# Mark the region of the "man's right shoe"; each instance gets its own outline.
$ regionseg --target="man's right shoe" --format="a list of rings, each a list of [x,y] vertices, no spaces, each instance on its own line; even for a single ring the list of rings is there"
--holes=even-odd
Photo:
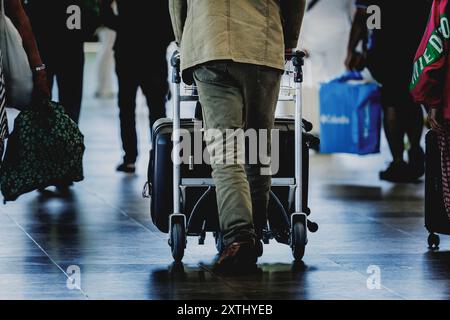
[[[131,173],[135,173],[136,169],[136,167],[134,163],[125,163],[125,162],[118,166],[116,170],[119,172]]]
[[[383,180],[396,183],[401,183],[412,182],[413,180],[410,173],[409,166],[403,161],[399,162],[392,162],[386,170],[379,173],[380,180]]]
[[[222,253],[216,262],[213,268],[213,271],[221,274],[228,275],[237,275],[250,273],[256,270],[257,254],[256,246],[254,241],[247,241],[245,242],[235,242],[229,245]]]

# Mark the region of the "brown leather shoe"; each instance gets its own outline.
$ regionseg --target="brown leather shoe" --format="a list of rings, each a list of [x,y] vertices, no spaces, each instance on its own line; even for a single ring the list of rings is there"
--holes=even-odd
[[[245,242],[235,242],[229,245],[222,253],[216,262],[213,268],[213,271],[223,274],[240,274],[247,273],[255,269],[257,260],[257,254],[255,245],[254,241],[247,241]]]

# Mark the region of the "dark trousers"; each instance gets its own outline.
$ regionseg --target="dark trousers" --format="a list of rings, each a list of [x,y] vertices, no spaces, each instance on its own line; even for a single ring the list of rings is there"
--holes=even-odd
[[[140,59],[132,54],[128,55],[116,52],[115,56],[116,60],[116,70],[118,78],[119,88],[118,101],[120,112],[120,126],[123,149],[125,153],[124,160],[125,163],[135,163],[138,155],[138,144],[136,128],[136,100],[138,88],[140,87],[147,100],[147,104],[149,108],[150,128],[152,128],[154,123],[159,119],[165,117],[165,105],[168,92],[168,74],[165,54],[161,54],[157,59],[147,57]]]
[[[50,89],[52,89],[55,81],[57,83],[59,95],[59,101],[64,107],[71,119],[78,123],[80,115],[81,106],[83,91],[84,64],[85,60],[84,53],[84,43],[79,43],[79,44],[67,46],[63,44],[55,48],[45,48],[42,52],[43,60],[47,67],[47,73]]]

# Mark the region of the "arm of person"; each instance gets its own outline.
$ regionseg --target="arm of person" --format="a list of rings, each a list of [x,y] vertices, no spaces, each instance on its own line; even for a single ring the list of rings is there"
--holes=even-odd
[[[449,73],[448,59],[450,44],[449,38],[441,37],[443,46],[442,55],[431,64],[427,65],[426,61],[427,59],[426,55],[429,47],[433,46],[428,38],[427,48],[421,57],[417,57],[414,64],[413,79],[411,93],[416,102],[423,104],[428,111],[428,122],[432,130],[444,134],[448,134],[447,129],[443,124],[443,110],[445,105],[444,96],[445,88]],[[424,37],[428,37],[433,33],[428,26]],[[448,1],[446,10],[447,18],[450,13],[450,3]],[[435,18],[431,16],[430,20]],[[425,42],[425,38],[421,40]],[[417,81],[414,86],[414,81]]]
[[[44,66],[38,50],[37,44],[33,33],[31,25],[20,0],[5,0],[5,12],[17,29],[21,36],[24,48],[27,54],[30,65],[34,73],[34,98],[46,98],[50,97],[50,93],[48,85],[47,78]]]
[[[187,15],[187,0],[169,0],[169,9],[171,18],[172,26],[177,44],[180,45],[181,43],[183,31]]]
[[[113,30],[117,31],[119,26],[118,19],[117,15],[114,12],[113,8],[113,4],[114,0],[100,0],[100,18],[102,23],[107,27]]]
[[[434,72],[428,72],[423,75],[426,80],[419,85],[418,85],[425,94],[426,92],[426,97],[424,104],[428,112],[428,122],[432,130],[444,134],[446,133],[446,128],[442,125],[444,100],[443,94],[444,92],[445,79],[448,75],[448,64],[443,61],[439,63],[440,68],[432,71]],[[444,43],[445,48],[444,52],[448,53],[449,44],[446,40]],[[441,60],[446,60],[449,58],[445,57]]]
[[[297,47],[299,37],[303,20],[305,9],[306,4],[306,0],[283,0],[280,4],[281,13],[283,22],[283,27],[285,43],[285,49],[288,51],[292,49]]]
[[[360,54],[357,53],[356,50],[360,42],[364,40],[367,36],[368,32],[367,25],[367,13],[366,8],[362,7],[357,7],[352,26],[348,43],[347,52],[347,56],[345,62],[347,69],[352,70],[358,67],[361,62],[360,60]]]

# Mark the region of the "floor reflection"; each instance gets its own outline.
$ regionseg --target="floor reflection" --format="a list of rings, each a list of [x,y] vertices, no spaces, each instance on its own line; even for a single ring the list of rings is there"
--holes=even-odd
[[[214,274],[211,270],[211,266],[202,264],[195,266],[173,263],[164,268],[160,268],[150,271],[148,296],[152,299],[193,299],[197,298],[208,299],[227,299],[239,297],[245,299],[308,299],[308,273],[314,271],[314,267],[309,267],[303,262],[290,264],[262,264],[251,274],[236,276],[225,276]]]
[[[80,253],[85,246],[84,240],[87,236],[83,231],[82,227],[85,223],[83,220],[83,215],[88,213],[83,213],[77,195],[72,191],[66,191],[63,193],[52,190],[46,190],[39,195],[36,200],[29,203],[29,208],[24,225],[27,233],[33,235],[33,239],[43,245],[43,250],[55,260],[61,262],[64,268],[69,265],[78,260]]]

